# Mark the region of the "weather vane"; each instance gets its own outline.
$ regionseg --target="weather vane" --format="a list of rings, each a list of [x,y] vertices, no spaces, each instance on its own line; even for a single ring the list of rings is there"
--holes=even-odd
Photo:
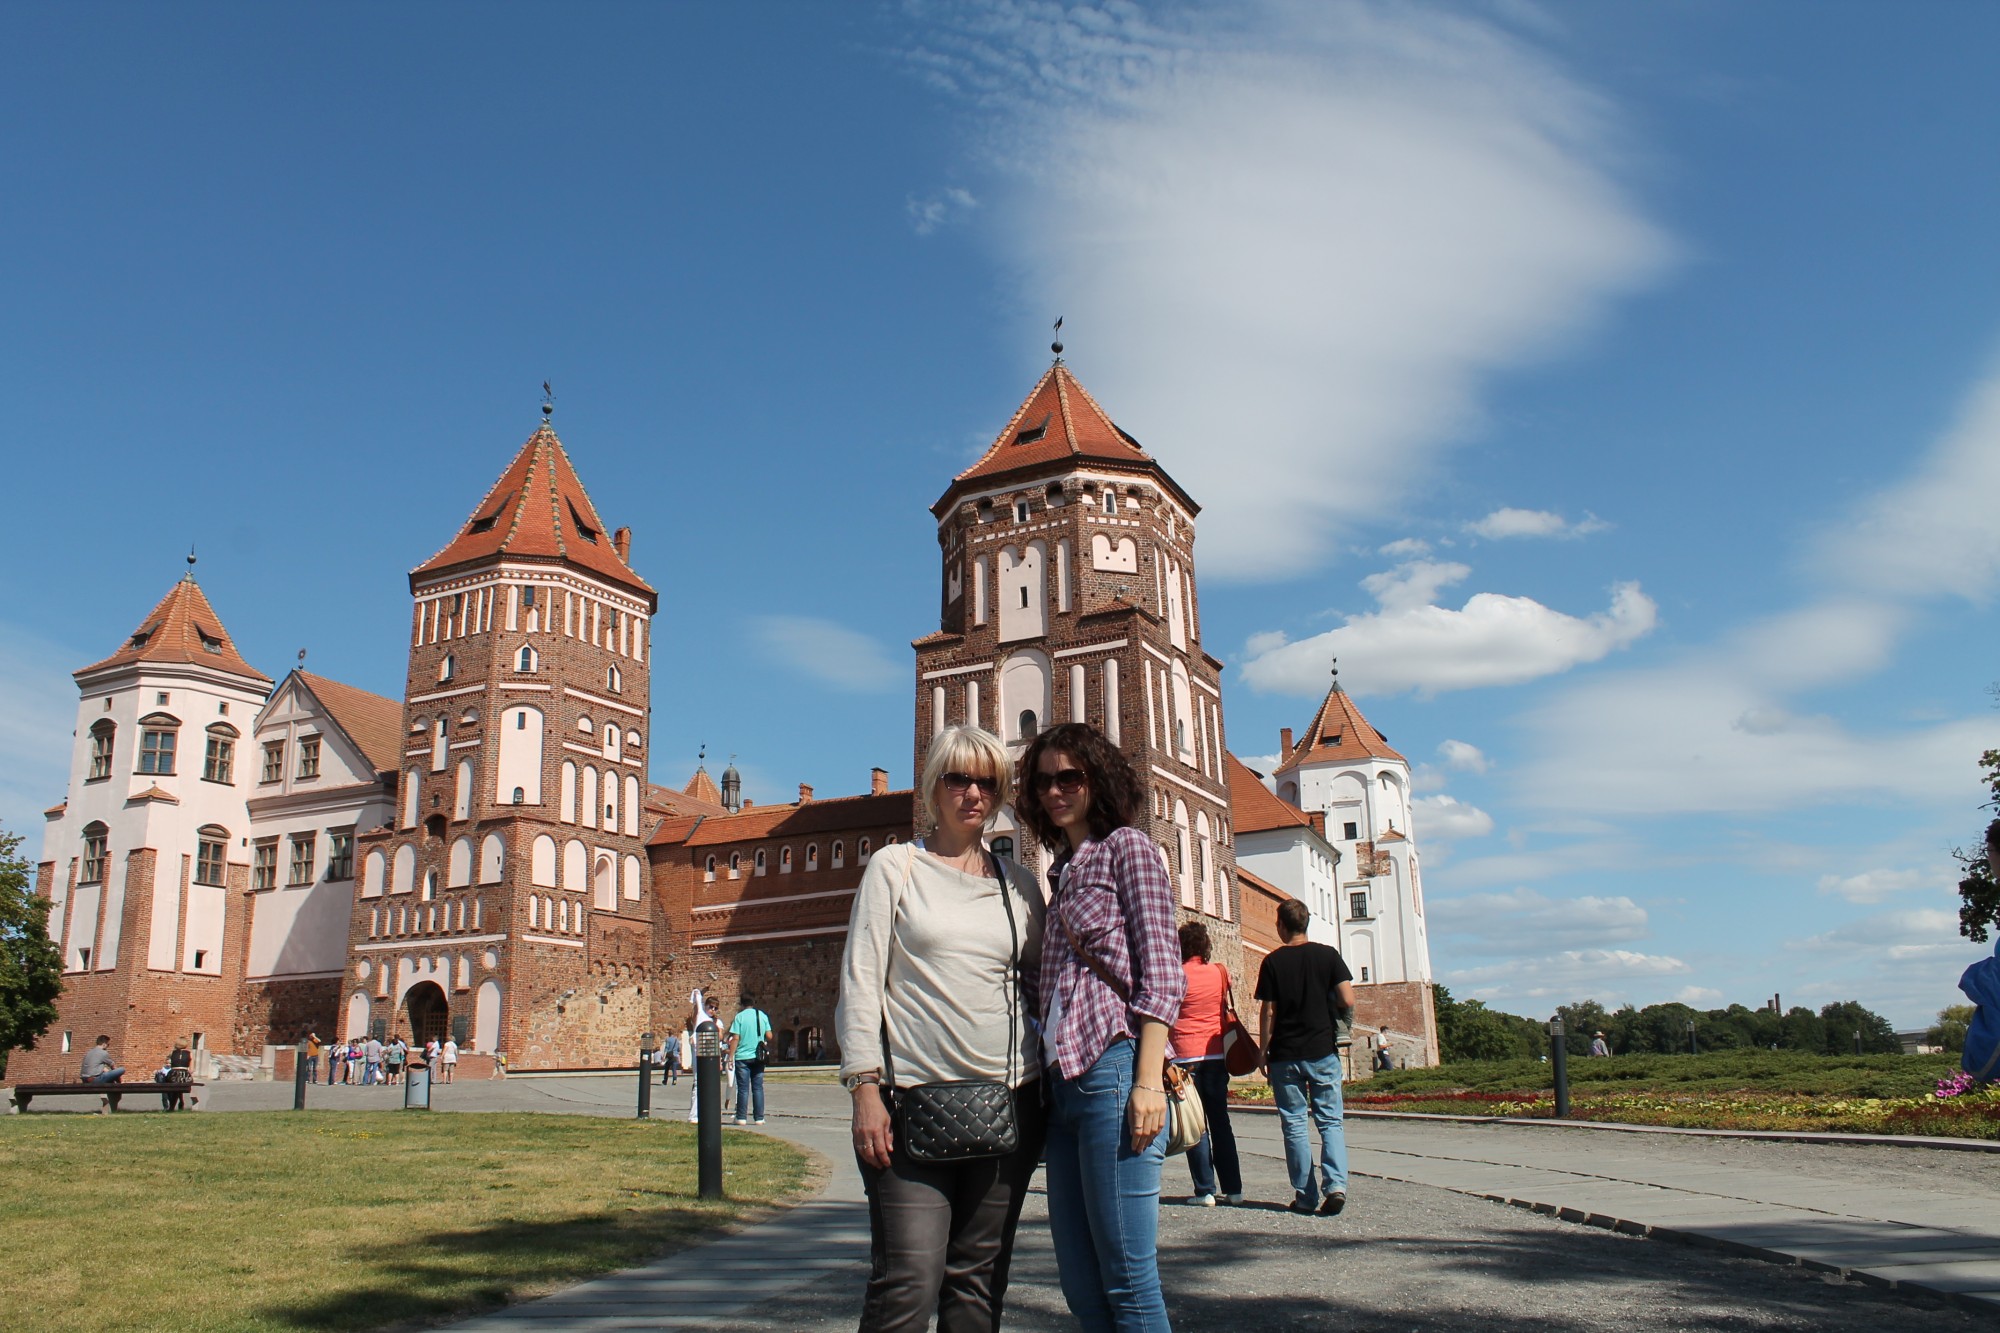
[[[1330,671],[1333,679],[1337,684],[1338,678],[1338,661],[1337,656],[1330,657]]]
[[[705,765],[705,752],[706,748],[705,742],[700,745],[698,752],[698,767]]]
[[[1063,317],[1058,317],[1054,324],[1055,339],[1051,344],[1051,350],[1059,362],[1065,348],[1060,339],[1060,331],[1064,322]]]
[[[553,410],[553,393],[549,381],[545,380],[543,384],[544,394],[544,399],[541,410],[546,423],[552,416]]]
[[[193,572],[197,561],[195,544],[191,541],[189,553],[185,558],[188,569],[186,577],[192,582],[194,576]]]

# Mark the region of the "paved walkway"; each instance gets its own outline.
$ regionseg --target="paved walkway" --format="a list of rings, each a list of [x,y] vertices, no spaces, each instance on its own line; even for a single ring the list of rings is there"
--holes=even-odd
[[[1989,1328],[2000,1303],[2000,1157],[1892,1146],[1860,1147],[1360,1118],[1349,1123],[1354,1201],[1341,1219],[1294,1218],[1279,1205],[1288,1196],[1275,1116],[1247,1110],[1236,1115],[1252,1207],[1162,1210],[1161,1260],[1177,1329],[1238,1328],[1251,1301],[1267,1327],[1423,1330],[1480,1326],[1485,1333],[1556,1329],[1849,1329],[1869,1333]],[[819,1152],[831,1170],[826,1190],[812,1202],[735,1235],[456,1327],[475,1333],[693,1326],[806,1333],[852,1329],[866,1270],[866,1212],[847,1142],[844,1093],[825,1085],[773,1084],[769,1131]],[[625,1078],[473,1082],[439,1090],[439,1108],[630,1115],[634,1090]],[[1074,1327],[1063,1309],[1039,1191],[1025,1212],[1007,1321],[1010,1330]],[[212,1109],[289,1104],[290,1088],[224,1084]],[[314,1105],[395,1105],[396,1089],[315,1089]],[[655,1114],[685,1114],[685,1086],[656,1091]],[[1185,1187],[1184,1167],[1169,1163],[1168,1200]]]

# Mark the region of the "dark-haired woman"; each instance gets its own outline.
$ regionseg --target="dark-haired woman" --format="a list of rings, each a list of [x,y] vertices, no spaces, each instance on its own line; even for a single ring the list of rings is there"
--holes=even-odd
[[[1141,799],[1139,781],[1123,754],[1096,730],[1073,722],[1043,731],[1021,759],[1022,796],[1015,809],[1022,825],[1054,854],[1048,924],[1042,936],[1041,1006],[1045,1063],[1050,1075],[1050,1118],[1045,1156],[1051,1230],[1066,1303],[1089,1333],[1159,1333],[1170,1328],[1157,1270],[1156,1243],[1166,1110],[1163,1073],[1169,1026],[1178,1015],[1184,983],[1174,922],[1175,896],[1159,849],[1135,824]]]
[[[1180,1014],[1169,1035],[1176,1059],[1189,1073],[1206,1113],[1208,1132],[1187,1154],[1194,1192],[1187,1202],[1197,1206],[1212,1206],[1217,1202],[1219,1174],[1220,1194],[1231,1204],[1243,1203],[1240,1165],[1227,1104],[1229,1079],[1223,1039],[1231,1006],[1231,980],[1227,969],[1211,962],[1212,945],[1207,928],[1199,922],[1187,922],[1178,929],[1186,986]]]

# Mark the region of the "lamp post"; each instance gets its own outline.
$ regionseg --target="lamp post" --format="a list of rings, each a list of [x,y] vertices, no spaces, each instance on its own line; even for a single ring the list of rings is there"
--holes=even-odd
[[[703,1199],[719,1199],[723,1197],[721,1109],[721,1052],[717,1027],[713,1019],[704,1019],[695,1033],[698,1128],[699,1197]]]
[[[1689,1044],[1690,1055],[1698,1055],[1698,1044],[1695,1020],[1691,1017],[1687,1022],[1687,1032]]]
[[[641,1120],[650,1119],[650,1106],[651,1098],[650,1071],[655,1043],[654,1034],[649,1031],[641,1035],[638,1068],[638,1087],[637,1118]]]
[[[1565,1027],[1562,1017],[1558,1014],[1549,1021],[1547,1028],[1551,1041],[1551,1058],[1554,1080],[1555,1118],[1567,1118],[1570,1110],[1569,1090],[1567,1077]]]

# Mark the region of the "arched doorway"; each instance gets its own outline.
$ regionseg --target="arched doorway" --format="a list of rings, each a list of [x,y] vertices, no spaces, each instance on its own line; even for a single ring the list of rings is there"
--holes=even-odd
[[[442,1042],[447,1038],[449,1026],[449,1004],[443,991],[436,983],[426,981],[413,986],[405,997],[408,1025],[413,1045],[420,1047],[432,1039]]]

